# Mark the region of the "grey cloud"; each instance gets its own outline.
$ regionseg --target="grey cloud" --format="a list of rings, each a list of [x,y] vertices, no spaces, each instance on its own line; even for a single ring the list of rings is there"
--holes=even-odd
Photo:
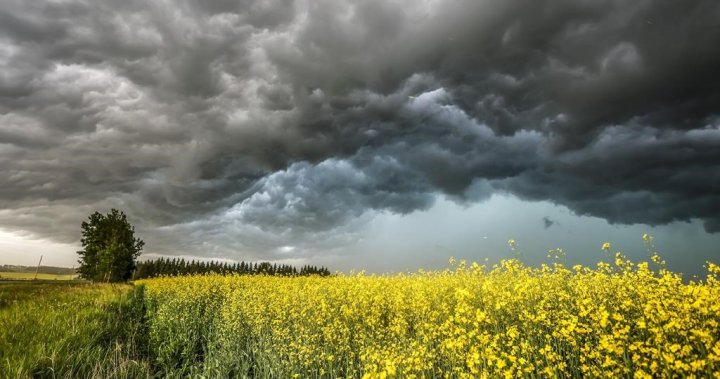
[[[546,216],[542,218],[544,228],[547,229],[557,224],[557,221],[555,221]]]
[[[191,249],[200,252],[213,242],[215,252],[249,248],[275,255],[277,247],[329,240],[324,247],[354,238],[347,227],[375,212],[407,213],[428,208],[440,193],[460,202],[481,201],[494,191],[506,191],[530,200],[548,200],[614,222],[660,224],[678,220],[703,219],[708,231],[719,231],[720,184],[716,174],[719,157],[720,7],[716,1],[508,1],[494,0],[428,1],[174,1],[150,3],[118,0],[49,2],[0,0],[0,225],[66,241],[78,238],[75,228],[91,208],[122,207],[138,219],[142,229],[157,235],[158,250]],[[245,236],[246,244],[236,244],[226,233]]]
[[[646,223],[655,225],[698,218],[704,220],[708,231],[715,231],[712,226],[716,224],[720,201],[717,190],[720,186],[717,175],[712,174],[720,160],[720,126],[716,125],[687,131],[670,130],[666,131],[634,125],[606,128],[593,144],[582,150],[555,156],[540,169],[528,171],[507,181],[502,185],[512,192],[530,199],[552,199],[582,214],[595,215],[617,223]]]
[[[294,164],[286,170],[275,173],[262,180],[254,194],[230,210],[231,215],[237,213],[240,219],[250,224],[262,225],[275,230],[296,229],[311,231],[331,229],[361,215],[368,209],[386,209],[393,212],[406,213],[416,210],[428,208],[433,203],[432,188],[423,181],[421,177],[414,175],[391,157],[376,157],[349,162],[330,159],[315,166],[304,163]]]

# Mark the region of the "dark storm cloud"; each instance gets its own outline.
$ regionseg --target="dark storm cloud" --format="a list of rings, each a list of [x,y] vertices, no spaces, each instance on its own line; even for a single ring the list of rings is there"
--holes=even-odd
[[[526,199],[547,200],[614,222],[661,224],[677,220],[704,219],[707,231],[720,231],[720,73],[720,5],[715,1],[486,0],[430,1],[138,1],[0,1],[0,226],[66,241],[77,239],[76,226],[91,210],[115,206],[129,211],[143,230],[157,234],[157,251],[256,249],[278,255],[277,247],[327,245],[352,239],[346,231],[369,210],[405,213],[428,208],[440,192],[459,202],[481,200],[494,191],[508,191]],[[203,240],[215,241],[212,249]]]
[[[546,216],[542,218],[544,228],[547,229],[551,227],[552,226],[557,224],[557,221],[555,221]]]
[[[578,213],[598,216],[617,223],[646,223],[654,225],[695,218],[704,219],[707,232],[718,232],[717,224],[720,205],[718,194],[720,179],[716,173],[720,159],[720,129],[716,121],[708,126],[692,130],[661,130],[651,127],[635,125],[607,127],[594,143],[582,150],[558,155],[538,169],[529,170],[501,184],[512,192],[528,199],[553,199],[569,207]]]

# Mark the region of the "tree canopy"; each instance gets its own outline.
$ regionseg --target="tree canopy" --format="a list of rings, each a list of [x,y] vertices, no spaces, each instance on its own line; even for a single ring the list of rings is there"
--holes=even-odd
[[[134,227],[129,223],[125,214],[113,208],[107,215],[96,212],[89,216],[89,220],[81,224],[82,234],[81,243],[84,250],[78,251],[80,258],[79,272],[81,277],[95,281],[116,282],[127,281],[131,277],[136,265],[136,261],[142,250],[144,242],[134,236]]]
[[[219,274],[260,275],[285,276],[307,276],[311,275],[326,276],[332,275],[326,267],[320,267],[309,265],[305,265],[299,268],[291,265],[266,262],[255,263],[251,262],[239,262],[197,261],[195,260],[187,261],[183,258],[173,258],[171,259],[161,258],[156,260],[146,260],[137,263],[137,269],[133,275],[133,279],[137,279],[150,278],[162,276],[171,276],[190,275],[214,273]]]

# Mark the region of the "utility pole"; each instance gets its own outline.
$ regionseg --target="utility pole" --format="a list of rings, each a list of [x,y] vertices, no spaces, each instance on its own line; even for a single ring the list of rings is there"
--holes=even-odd
[[[41,255],[38,265],[36,269],[35,275],[33,280],[36,280],[37,279],[38,271],[39,273],[39,268],[41,264],[43,256]]]

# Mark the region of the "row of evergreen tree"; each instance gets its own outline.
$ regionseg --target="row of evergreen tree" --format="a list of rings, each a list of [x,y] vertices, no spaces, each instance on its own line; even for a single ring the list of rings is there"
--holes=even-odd
[[[328,276],[332,273],[326,268],[309,265],[304,265],[298,269],[294,266],[285,264],[272,264],[269,262],[251,263],[239,262],[233,263],[213,261],[198,261],[194,260],[190,261],[175,258],[171,259],[160,258],[156,260],[148,260],[137,262],[135,272],[134,270],[133,279],[140,279],[157,277],[162,276],[174,276],[215,273],[218,274],[230,274],[234,273],[252,275],[262,274],[266,275],[289,276],[306,276],[311,275]]]

